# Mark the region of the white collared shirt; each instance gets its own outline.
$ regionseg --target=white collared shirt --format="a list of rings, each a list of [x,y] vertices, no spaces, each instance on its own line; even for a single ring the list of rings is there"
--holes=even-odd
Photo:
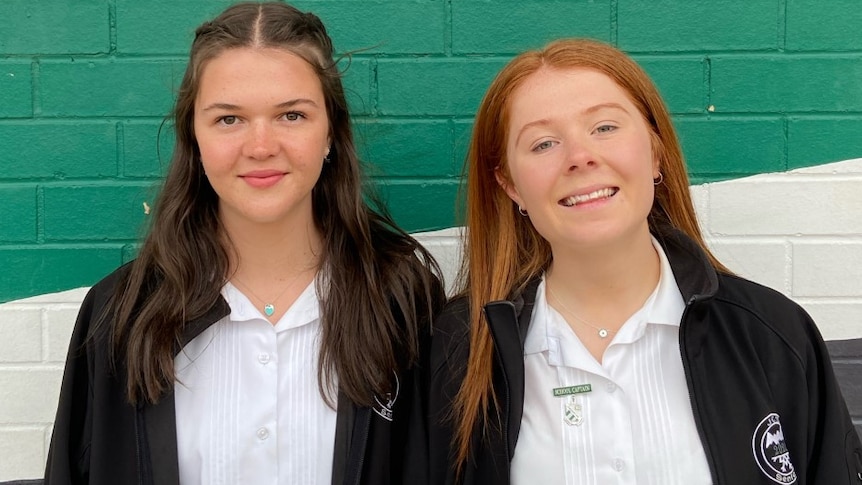
[[[696,429],[679,349],[679,324],[684,308],[683,300],[662,247],[652,239],[661,261],[661,274],[658,286],[641,308],[624,323],[605,352],[601,364],[588,352],[563,317],[546,302],[544,278],[538,287],[535,306],[525,343],[525,401],[520,433],[511,467],[512,485],[545,484],[590,484],[687,485],[712,483],[706,457]],[[554,398],[553,389],[588,384],[592,390]]]
[[[181,484],[289,484],[330,485],[337,412],[326,405],[318,389],[317,366],[320,343],[320,306],[313,281],[276,324],[272,325],[237,288],[229,283],[221,290],[232,312],[188,343],[175,359],[176,376],[175,391],[179,471]]]

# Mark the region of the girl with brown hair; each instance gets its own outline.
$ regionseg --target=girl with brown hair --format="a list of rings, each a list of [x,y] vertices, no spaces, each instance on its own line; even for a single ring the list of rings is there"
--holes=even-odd
[[[779,293],[732,275],[707,249],[696,222],[683,156],[668,111],[652,81],[636,63],[614,47],[590,40],[561,40],[517,56],[496,76],[477,112],[467,163],[466,237],[461,296],[450,303],[436,321],[428,372],[429,474],[431,483],[496,484],[685,484],[854,483],[862,468],[862,452],[817,328],[802,309]]]
[[[176,139],[170,168],[157,202],[151,228],[136,259],[95,285],[84,300],[70,346],[46,472],[47,484],[198,483],[402,483],[405,437],[420,343],[444,297],[434,260],[415,240],[397,228],[382,206],[368,206],[341,79],[329,36],[319,18],[279,2],[236,4],[197,29],[172,116]]]

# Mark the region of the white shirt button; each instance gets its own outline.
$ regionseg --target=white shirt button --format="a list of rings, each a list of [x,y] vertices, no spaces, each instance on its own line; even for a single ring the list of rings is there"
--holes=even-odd
[[[266,440],[269,436],[269,432],[267,428],[263,427],[262,427],[258,429],[256,434],[259,440],[263,441]]]
[[[618,472],[622,472],[625,467],[625,462],[621,459],[618,458],[613,461],[613,469]]]
[[[612,382],[608,382],[606,385],[606,388],[607,392],[612,393],[617,389],[617,385],[616,384]]]
[[[262,353],[258,355],[258,360],[260,364],[265,365],[269,363],[271,359],[270,355],[267,353]]]

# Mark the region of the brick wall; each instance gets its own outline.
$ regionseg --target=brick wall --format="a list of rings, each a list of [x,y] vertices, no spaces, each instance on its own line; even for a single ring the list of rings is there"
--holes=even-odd
[[[673,112],[695,184],[711,182],[862,157],[862,11],[857,0],[644,1],[640,0],[306,0],[296,4],[321,15],[341,52],[372,47],[355,55],[345,77],[363,157],[376,165],[373,174],[399,222],[412,231],[457,225],[453,205],[474,109],[495,72],[515,53],[563,36],[586,36],[611,42],[632,53],[655,79]],[[171,136],[155,137],[185,64],[184,58],[194,27],[229,3],[222,0],[199,0],[132,2],[128,0],[0,0],[0,267],[0,302],[44,295],[0,306],[0,479],[37,476],[41,471],[68,336],[82,292],[53,292],[89,285],[130,257],[146,219],[144,203],[152,204],[155,184],[169,158]],[[813,313],[827,339],[862,338],[862,190],[862,170],[858,161],[793,174],[768,176],[696,187],[698,210],[711,243],[731,268],[789,294]],[[456,240],[447,233],[426,238],[451,269],[456,265]],[[856,375],[860,354],[846,354],[842,375]],[[859,393],[853,400],[856,416],[862,416]]]
[[[376,178],[398,221],[409,230],[436,229],[457,223],[453,205],[473,112],[493,74],[515,53],[563,36],[587,36],[615,43],[635,56],[654,77],[672,109],[696,183],[853,158],[862,154],[862,36],[857,34],[862,15],[857,0],[804,1],[800,0],[700,1],[695,2],[620,0],[568,1],[532,0],[373,0],[358,2],[307,0],[296,3],[319,14],[327,24],[340,52],[372,47],[355,55],[346,76],[363,155],[376,164]],[[90,284],[133,254],[133,244],[145,222],[144,203],[152,204],[154,185],[170,155],[170,135],[162,136],[160,160],[156,135],[184,66],[184,58],[194,27],[227,5],[225,1],[202,0],[133,2],[126,0],[58,0],[49,5],[29,0],[5,0],[0,5],[0,152],[0,267],[8,269],[0,284],[0,302]]]
[[[853,214],[862,214],[862,195],[849,188],[862,186],[862,163],[861,159],[775,174],[762,175],[693,187],[700,221],[709,243],[720,259],[739,274],[777,289],[803,305],[815,319],[835,359],[835,369],[858,429],[862,430],[862,286],[862,220]],[[61,378],[64,356],[78,306],[85,292],[84,288],[0,304],[0,479],[38,476],[43,466]],[[417,235],[439,261],[450,285],[459,266],[460,246],[460,229],[452,228]],[[844,207],[839,226],[822,207]],[[787,193],[808,195],[788,198],[782,195]]]

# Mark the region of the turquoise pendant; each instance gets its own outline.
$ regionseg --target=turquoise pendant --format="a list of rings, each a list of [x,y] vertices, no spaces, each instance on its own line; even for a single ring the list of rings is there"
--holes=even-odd
[[[266,304],[264,307],[264,312],[268,317],[273,315],[275,310],[274,305],[272,304]]]

